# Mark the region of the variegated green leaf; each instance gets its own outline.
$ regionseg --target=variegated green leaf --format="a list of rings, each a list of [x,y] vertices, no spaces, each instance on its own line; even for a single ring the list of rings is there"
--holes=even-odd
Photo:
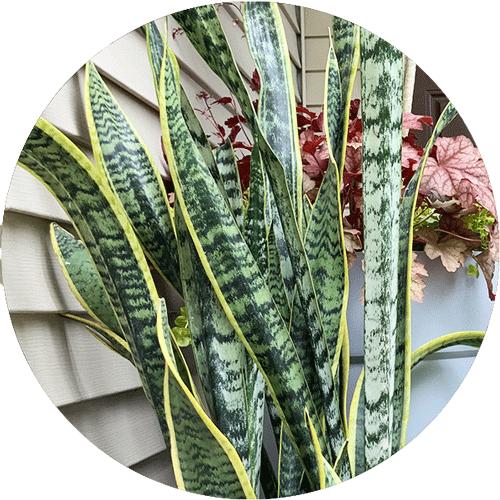
[[[411,379],[410,373],[411,345],[411,302],[410,298],[412,253],[413,247],[413,228],[414,216],[420,182],[427,160],[436,139],[445,127],[453,120],[457,113],[453,106],[450,102],[444,109],[435,126],[431,136],[425,148],[423,156],[415,173],[404,193],[400,208],[398,291],[398,317],[396,335],[396,353],[394,391],[393,401],[394,409],[393,432],[392,453],[396,453],[404,445],[409,412],[410,391]]]
[[[84,309],[93,317],[104,324],[110,330],[121,336],[121,329],[101,279],[96,269],[91,256],[83,243],[75,238],[68,232],[53,222],[50,228],[52,245],[60,264],[64,275],[73,293]]]
[[[319,423],[299,360],[284,324],[254,259],[221,195],[215,187],[213,180],[197,149],[193,147],[192,139],[181,115],[173,55],[168,47],[163,69],[165,86],[162,91],[160,108],[165,145],[178,200],[187,226],[208,277],[227,316],[240,339],[262,372],[283,418],[312,479],[313,484],[317,484],[316,466],[308,429],[303,420],[303,409],[308,406],[312,417],[319,429]]]
[[[230,498],[257,498],[236,450],[223,433],[214,425],[182,379],[171,356],[172,348],[167,345],[167,338],[160,308],[158,314],[158,336],[166,362],[165,377],[165,401],[166,417],[171,436],[171,450],[173,467],[178,488],[203,495]]]
[[[296,102],[291,67],[285,33],[279,12],[277,4],[265,2],[250,2],[243,3],[243,17],[249,48],[260,77],[261,87],[259,102],[258,118],[261,130],[271,148],[279,159],[285,170],[288,187],[299,225],[302,217],[302,164],[297,131]]]
[[[236,449],[255,489],[260,465],[260,449],[255,441],[262,426],[263,411],[263,379],[254,373],[251,364],[247,362],[247,355],[220,303],[205,272],[189,234],[179,207],[176,204],[175,217],[178,237],[181,273],[195,357],[206,401],[215,424]],[[250,447],[259,456],[251,455]]]
[[[457,332],[439,337],[425,344],[413,352],[411,358],[411,368],[413,368],[425,358],[438,351],[452,346],[459,345],[468,346],[478,348],[480,347],[484,339],[485,333],[484,331],[465,331],[461,332]]]
[[[239,174],[238,167],[231,141],[228,138],[225,143],[216,149],[215,154],[215,158],[226,194],[227,194],[228,202],[237,223],[240,228],[243,226],[243,199]]]
[[[294,449],[291,441],[287,434],[283,431],[283,425],[280,425],[279,442],[279,446],[278,450],[279,454],[278,461],[278,492],[279,498],[299,495],[307,492],[302,489],[302,484],[304,472],[301,462]]]
[[[348,453],[354,475],[358,475],[366,470],[364,447],[364,420],[365,414],[364,410],[365,406],[364,387],[364,368],[358,379],[351,405],[350,412]],[[412,369],[420,362],[428,356],[442,349],[457,345],[464,345],[479,348],[484,338],[485,331],[466,331],[464,332],[457,332],[440,337],[425,344],[412,353],[410,359],[410,365]]]
[[[125,340],[129,345],[134,364],[138,370],[145,392],[155,408],[165,439],[168,445],[168,432],[165,422],[163,399],[164,360],[157,340],[156,329],[156,311],[153,304],[159,300],[148,265],[138,240],[122,207],[110,189],[102,172],[96,169],[80,150],[55,128],[43,119],[39,119],[29,136],[18,161],[19,165],[43,182],[72,220],[79,237],[88,250],[108,295]]]
[[[348,452],[348,441],[346,440],[343,445],[339,453],[335,463],[333,469],[336,475],[341,481],[345,481],[351,478],[351,471]]]
[[[374,34],[361,29],[362,114],[363,132],[363,202],[365,263],[364,350],[365,372],[365,451],[367,468],[373,467],[390,456],[392,451],[392,437],[393,411],[392,402],[394,382],[395,342],[397,321],[399,214],[399,205],[401,194],[401,167],[403,64],[402,53]]]
[[[342,131],[341,148],[332,151],[336,162],[341,172],[343,171],[347,139],[347,135],[349,120],[349,113],[351,96],[360,55],[360,27],[346,20],[334,16],[332,25],[333,31],[333,46],[338,66],[342,98],[341,96],[343,114],[340,127]]]
[[[113,351],[128,360],[133,364],[133,361],[130,349],[127,342],[119,335],[100,324],[83,317],[68,313],[63,313],[61,316],[83,324],[90,333],[98,340]]]
[[[265,447],[263,447],[261,457],[262,457],[261,466],[261,486],[264,493],[265,498],[278,498],[278,484],[276,475],[273,464],[269,455]]]
[[[105,171],[111,185],[122,203],[148,257],[163,276],[181,293],[181,287],[179,276],[177,246],[167,196],[163,182],[155,166],[151,155],[103,81],[93,64],[89,62],[86,67],[85,104],[93,150],[98,166]]]

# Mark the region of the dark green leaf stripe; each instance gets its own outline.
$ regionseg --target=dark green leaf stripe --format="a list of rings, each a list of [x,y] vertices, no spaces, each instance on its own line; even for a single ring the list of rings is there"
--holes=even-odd
[[[394,393],[393,402],[394,406],[393,437],[392,448],[394,453],[404,446],[409,410],[411,376],[410,372],[411,344],[411,302],[410,298],[413,231],[413,224],[414,214],[420,182],[425,166],[428,157],[436,139],[447,125],[453,120],[458,113],[450,102],[443,111],[436,124],[432,134],[426,146],[420,163],[414,175],[404,193],[400,209],[398,291],[398,318],[396,336],[396,351]]]
[[[236,159],[231,142],[228,138],[224,144],[216,149],[215,154],[215,158],[226,194],[227,194],[228,202],[237,223],[240,228],[243,226],[243,200],[239,173]]]
[[[334,165],[330,163],[319,192],[311,218],[305,242],[323,327],[330,359],[330,370],[332,369],[335,352],[340,348],[339,335],[346,302],[344,298],[346,265],[342,238],[341,217],[339,209],[339,197],[338,172]],[[332,415],[334,424],[331,429],[332,444],[336,457],[339,452],[345,437],[343,433],[340,407],[339,395],[335,390],[332,395],[335,411]]]
[[[165,377],[165,399],[166,417],[171,435],[172,449],[172,461],[177,484],[180,489],[208,496],[231,498],[256,498],[255,494],[238,454],[232,445],[208,417],[183,381],[171,356],[171,349],[167,345],[161,310],[158,310],[158,335],[166,362]]]
[[[342,480],[340,481],[345,481],[351,478],[351,474],[349,458],[348,451],[348,441],[346,440],[343,445],[339,453],[336,461],[333,467],[334,473]]]
[[[289,431],[293,437],[315,484],[316,468],[308,430],[303,420],[303,407],[310,407],[315,418],[315,425],[319,424],[300,364],[285,325],[273,302],[264,280],[232,216],[196,148],[192,148],[192,139],[182,119],[172,60],[173,55],[169,49],[164,65],[165,81],[165,91],[160,108],[164,138],[177,196],[187,225],[205,270],[227,315],[241,340],[253,358],[257,361],[276,402],[279,402],[281,416],[286,420]]]
[[[83,243],[75,238],[68,232],[53,222],[50,228],[52,245],[71,290],[82,306],[90,315],[105,325],[112,331],[121,335],[121,329],[101,279],[98,274],[90,254]]]
[[[285,34],[277,4],[265,2],[244,2],[243,7],[243,16],[247,39],[251,54],[260,76],[261,84],[258,115],[260,128],[268,143],[284,167],[287,179],[287,183],[299,225],[302,217],[302,164],[297,131],[296,104],[290,62]]]
[[[347,141],[347,136],[351,95],[360,55],[360,27],[346,20],[334,16],[332,25],[333,31],[333,47],[338,65],[341,90],[341,108],[343,111],[340,128],[343,131],[342,136],[342,148],[333,150],[334,158],[340,170],[343,171],[345,155],[345,149]]]
[[[358,475],[366,470],[364,450],[364,410],[365,406],[364,391],[364,370],[361,371],[353,397],[350,411],[349,434],[349,442],[348,447],[350,460],[354,475]],[[413,352],[410,357],[410,365],[412,369],[425,358],[438,351],[456,345],[464,345],[479,348],[485,335],[485,331],[467,331],[448,334],[433,340],[425,344]]]
[[[244,349],[222,307],[204,270],[186,226],[180,209],[176,206],[175,219],[178,237],[182,279],[185,299],[196,362],[200,372],[204,392],[212,418],[219,429],[230,441],[238,453],[250,476],[250,464],[245,384],[244,380],[245,362],[245,354]]]
[[[163,276],[180,292],[181,288],[178,269],[177,246],[165,189],[162,180],[146,147],[107,88],[93,64],[89,62],[86,68],[85,100],[87,117],[94,153],[99,166],[105,171],[113,188],[124,207],[147,255]]]
[[[164,360],[157,340],[156,329],[156,311],[153,303],[158,300],[152,277],[140,245],[122,207],[109,188],[103,173],[97,170],[79,149],[54,127],[40,118],[29,136],[18,161],[19,165],[40,179],[52,193],[71,219],[80,238],[88,250],[108,295],[142,381],[146,393],[154,405],[165,439],[168,445],[168,432],[165,425],[163,397]]]
[[[365,376],[365,451],[367,468],[371,468],[389,457],[392,449],[392,404],[394,376],[395,339],[397,320],[397,274],[399,231],[399,203],[401,195],[401,167],[403,64],[401,52],[375,35],[362,29],[361,34],[362,111],[363,133],[363,192],[365,267],[364,346]]]
[[[294,449],[290,439],[287,434],[283,430],[283,426],[280,426],[279,452],[278,471],[278,493],[280,498],[294,496],[304,493],[301,487],[304,471],[301,462]]]
[[[119,335],[103,326],[103,325],[87,319],[83,317],[67,313],[61,314],[61,315],[61,316],[83,324],[94,337],[113,351],[133,363],[131,352],[127,342]]]
[[[327,141],[331,155],[334,160],[336,168],[339,169],[341,159],[344,127],[345,103],[342,98],[342,91],[338,63],[331,42],[328,56],[326,72],[325,99],[325,124]]]
[[[172,15],[182,28],[194,47],[214,73],[218,75],[236,97],[242,109],[243,114],[253,133],[257,127],[257,120],[250,96],[241,76],[221,25],[214,5],[206,5],[181,11]]]
[[[205,132],[202,127],[187,97],[182,85],[180,85],[181,105],[182,113],[195,143],[203,157],[219,187],[223,193],[222,182],[213,155],[211,147]],[[160,76],[160,72],[164,49],[164,40],[155,22],[151,22],[143,27],[147,38],[148,54],[154,78],[158,101],[159,101],[159,90],[158,83]]]

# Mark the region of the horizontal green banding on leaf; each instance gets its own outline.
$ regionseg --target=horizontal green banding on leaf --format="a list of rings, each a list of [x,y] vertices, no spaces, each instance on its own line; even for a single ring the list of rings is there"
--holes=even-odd
[[[345,103],[342,98],[342,91],[338,63],[332,46],[330,46],[327,63],[326,72],[325,101],[325,127],[327,142],[331,156],[334,159],[337,170],[341,166],[339,162],[342,149],[342,144],[344,128]]]
[[[86,68],[86,111],[92,143],[98,165],[105,171],[111,185],[123,205],[147,255],[163,276],[180,292],[181,288],[179,277],[177,246],[165,188],[151,156],[145,145],[138,135],[103,81],[93,64],[89,62]]]
[[[52,245],[71,290],[82,306],[90,315],[104,324],[108,329],[121,335],[121,329],[103,284],[90,255],[84,244],[75,238],[68,232],[52,222],[50,230]]]
[[[278,470],[278,490],[279,498],[298,495],[304,493],[301,488],[301,485],[304,473],[303,467],[299,459],[287,434],[283,431],[281,425],[278,453],[279,451]]]
[[[404,192],[400,208],[398,291],[398,316],[396,336],[396,351],[394,393],[393,399],[394,411],[392,452],[395,453],[404,446],[409,412],[411,377],[410,371],[411,345],[411,270],[413,243],[413,231],[414,215],[419,187],[426,162],[436,139],[442,131],[458,114],[452,104],[448,103],[438,120],[428,141],[418,167]]]
[[[358,66],[360,51],[360,27],[346,20],[334,16],[332,24],[333,34],[333,47],[337,60],[341,91],[341,107],[343,115],[341,120],[342,140],[338,148],[332,151],[336,162],[341,172],[343,171],[345,157],[349,120],[350,102],[356,73]]]
[[[157,299],[157,293],[144,254],[120,203],[115,199],[102,173],[98,171],[79,149],[54,127],[41,118],[30,134],[18,161],[19,165],[40,179],[52,193],[71,219],[80,238],[89,252],[107,293],[120,325],[122,333],[130,348],[134,363],[138,370],[145,390],[155,408],[165,439],[168,445],[168,433],[165,423],[163,405],[163,389],[164,361],[157,341],[156,328],[156,312],[153,304]]]
[[[220,303],[204,270],[186,226],[180,210],[176,203],[175,214],[175,223],[177,228],[181,274],[193,348],[205,398],[213,420],[219,429],[235,447],[250,477],[250,464],[245,385],[244,381],[245,361],[245,354],[243,346],[239,340]]]
[[[290,62],[285,34],[277,4],[265,2],[244,2],[243,7],[243,17],[249,48],[259,74],[261,83],[258,116],[260,128],[268,143],[284,167],[288,186],[297,219],[300,226],[302,215],[302,163],[297,130],[296,103]]]
[[[217,74],[233,93],[239,102],[246,120],[253,132],[257,129],[257,122],[255,113],[250,96],[239,71],[220,22],[214,5],[206,5],[181,11],[172,15],[182,28],[184,32],[196,50],[216,75]]]
[[[257,362],[263,374],[283,417],[313,480],[316,476],[313,451],[307,427],[303,420],[303,409],[307,407],[314,408],[302,369],[286,327],[282,320],[253,257],[238,228],[230,211],[227,207],[197,149],[192,147],[192,139],[181,115],[171,50],[169,50],[164,64],[165,84],[161,108],[162,127],[177,196],[187,225],[205,270],[229,319],[248,351]],[[319,422],[315,412],[311,412],[318,427]]]
[[[164,388],[166,417],[171,435],[172,445],[171,449],[173,466],[178,488],[191,492],[209,496],[231,498],[257,498],[237,452],[228,440],[213,423],[206,414],[180,376],[165,338],[162,314],[158,311],[158,333],[166,363]]]
[[[219,170],[223,186],[228,199],[229,206],[234,216],[236,222],[240,228],[243,226],[243,200],[240,180],[237,162],[231,142],[228,138],[224,144],[216,149],[215,154],[216,163]]]
[[[371,468],[390,457],[392,449],[392,428],[393,418],[392,401],[394,386],[395,340],[397,321],[397,284],[399,229],[399,205],[401,194],[401,171],[403,62],[401,52],[374,34],[362,29],[361,34],[362,115],[363,131],[363,199],[365,262],[364,350],[365,372],[365,451],[367,468]]]

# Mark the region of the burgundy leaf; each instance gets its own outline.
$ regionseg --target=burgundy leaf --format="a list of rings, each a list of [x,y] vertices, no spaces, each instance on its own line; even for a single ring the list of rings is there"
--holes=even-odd
[[[220,104],[224,105],[226,104],[230,104],[232,101],[231,97],[223,97],[219,99],[215,101],[214,100],[214,104]]]
[[[255,68],[252,75],[251,83],[250,81],[250,87],[253,91],[260,92],[261,85],[260,81],[260,77],[258,72]]]

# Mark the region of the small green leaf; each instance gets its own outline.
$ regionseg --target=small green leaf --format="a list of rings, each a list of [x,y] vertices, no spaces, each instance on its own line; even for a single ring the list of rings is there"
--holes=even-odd
[[[475,266],[473,264],[469,264],[468,266],[467,273],[468,276],[474,276],[477,278],[479,278],[479,269]]]

